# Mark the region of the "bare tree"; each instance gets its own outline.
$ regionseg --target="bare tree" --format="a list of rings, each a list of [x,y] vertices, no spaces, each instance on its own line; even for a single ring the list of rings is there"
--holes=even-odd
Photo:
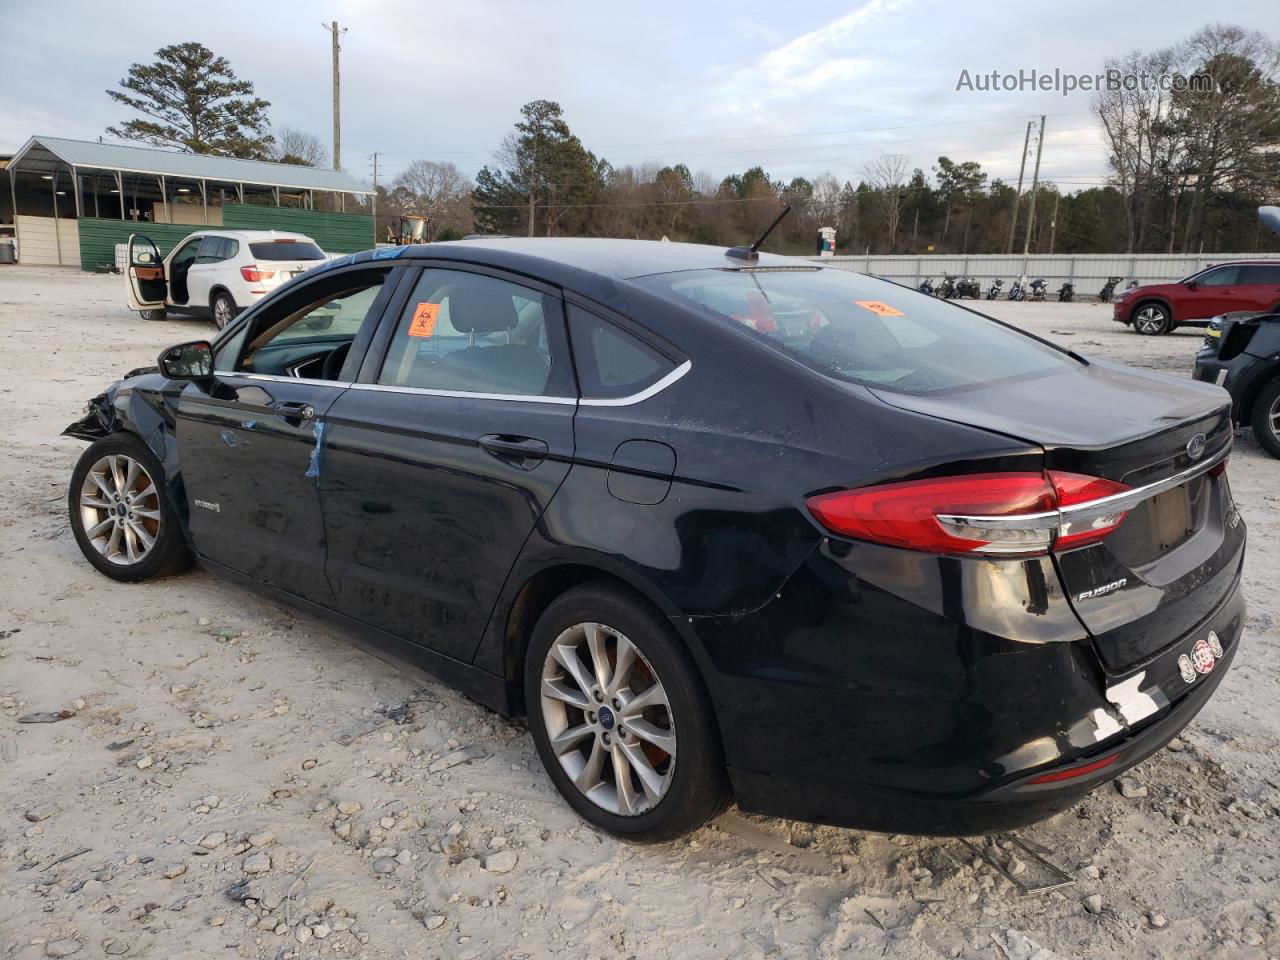
[[[438,223],[463,233],[471,232],[473,225],[470,206],[472,184],[454,163],[426,160],[415,160],[393,182],[393,192],[403,192],[413,213],[430,217]]]
[[[878,159],[868,165],[864,170],[865,179],[873,191],[874,202],[885,222],[888,236],[888,247],[890,252],[894,249],[902,211],[907,197],[906,184],[909,158],[900,154],[882,154]]]
[[[1172,96],[1160,84],[1121,86],[1105,88],[1095,94],[1092,109],[1101,124],[1108,147],[1114,182],[1122,197],[1127,229],[1126,252],[1132,252],[1143,245],[1147,209],[1159,174],[1168,172],[1174,158],[1176,135],[1170,120]],[[1106,69],[1130,76],[1158,76],[1172,74],[1185,55],[1184,51],[1171,48],[1150,53],[1132,51],[1124,57],[1106,60]]]
[[[320,140],[314,135],[292,127],[283,127],[276,132],[274,145],[271,154],[271,159],[277,162],[313,167],[328,166],[328,152]]]

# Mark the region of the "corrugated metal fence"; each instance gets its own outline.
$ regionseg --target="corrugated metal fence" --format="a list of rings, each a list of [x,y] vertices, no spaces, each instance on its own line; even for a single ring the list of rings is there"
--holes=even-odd
[[[194,232],[205,229],[224,229],[277,230],[301,233],[311,237],[327,252],[350,253],[373,247],[373,224],[370,215],[334,213],[254,205],[227,204],[222,207],[222,226],[164,224],[113,219],[83,218],[77,221],[66,220],[68,227],[78,223],[81,267],[85,270],[94,270],[100,265],[114,263],[114,245],[126,242],[130,234],[136,233],[152,238],[164,256],[180,241]]]
[[[1122,289],[1133,279],[1140,283],[1173,282],[1210,265],[1236,259],[1280,259],[1280,253],[1222,253],[1201,255],[1163,254],[1033,255],[1025,260],[1027,279],[1045,278],[1055,290],[1064,280],[1073,280],[1079,296],[1095,296],[1110,276],[1122,277],[1117,288]],[[811,258],[841,268],[870,274],[914,286],[928,276],[938,280],[945,272],[957,276],[971,276],[983,282],[984,289],[993,278],[1004,278],[1006,291],[1010,282],[1022,274],[1025,259],[1020,255],[972,255],[878,256],[873,255]]]

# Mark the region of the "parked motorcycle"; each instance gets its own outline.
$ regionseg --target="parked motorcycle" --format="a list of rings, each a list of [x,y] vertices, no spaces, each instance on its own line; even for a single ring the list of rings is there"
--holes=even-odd
[[[981,299],[982,293],[980,284],[976,279],[966,276],[959,279],[956,286],[957,294],[957,298],[963,298],[968,297],[976,300]]]
[[[1074,285],[1071,281],[1067,281],[1062,284],[1057,293],[1059,302],[1072,302],[1074,293]]]
[[[1115,286],[1123,279],[1123,277],[1109,277],[1099,294],[1099,300],[1104,303],[1110,302],[1113,298]]]
[[[1008,299],[1012,301],[1021,301],[1025,300],[1026,296],[1022,280],[1023,279],[1019,278],[1014,280],[1010,288],[1008,295]]]
[[[956,289],[955,277],[945,273],[938,289],[936,295],[945,299],[952,299],[956,297]]]
[[[918,288],[919,292],[931,296],[935,296],[935,287],[930,277],[926,277],[919,285]]]
[[[1003,283],[1002,279],[997,278],[993,280],[987,294],[987,300],[995,300],[999,297]]]
[[[1033,301],[1043,301],[1045,298],[1045,294],[1047,283],[1043,278],[1038,278],[1030,282],[1029,286],[1030,294],[1029,299]]]

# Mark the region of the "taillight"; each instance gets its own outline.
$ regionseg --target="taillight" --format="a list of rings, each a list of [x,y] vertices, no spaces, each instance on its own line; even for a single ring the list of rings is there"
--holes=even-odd
[[[1227,472],[1228,458],[1224,458],[1208,470],[1208,475],[1212,477],[1218,477],[1223,475]]]
[[[251,264],[247,266],[241,266],[240,271],[243,278],[250,283],[256,283],[274,276],[274,270],[262,270],[256,265]]]
[[[1112,481],[1059,471],[978,474],[893,483],[814,496],[807,506],[822,525],[833,532],[858,539],[934,553],[1033,555],[1056,549],[1069,549],[1102,539],[1124,519],[1124,510],[1107,511],[1106,498],[1130,488]],[[1086,508],[1097,501],[1099,510]]]

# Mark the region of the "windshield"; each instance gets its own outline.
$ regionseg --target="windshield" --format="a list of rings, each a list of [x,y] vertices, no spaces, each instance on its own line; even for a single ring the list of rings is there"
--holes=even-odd
[[[933,394],[1004,380],[1049,374],[1076,363],[1069,355],[989,319],[899,285],[838,269],[807,270],[706,270],[654,275],[635,281],[726,322],[734,322],[813,369],[842,380],[910,394]]]
[[[252,242],[248,245],[254,259],[266,261],[303,261],[322,260],[326,258],[324,252],[312,241],[283,240]]]

